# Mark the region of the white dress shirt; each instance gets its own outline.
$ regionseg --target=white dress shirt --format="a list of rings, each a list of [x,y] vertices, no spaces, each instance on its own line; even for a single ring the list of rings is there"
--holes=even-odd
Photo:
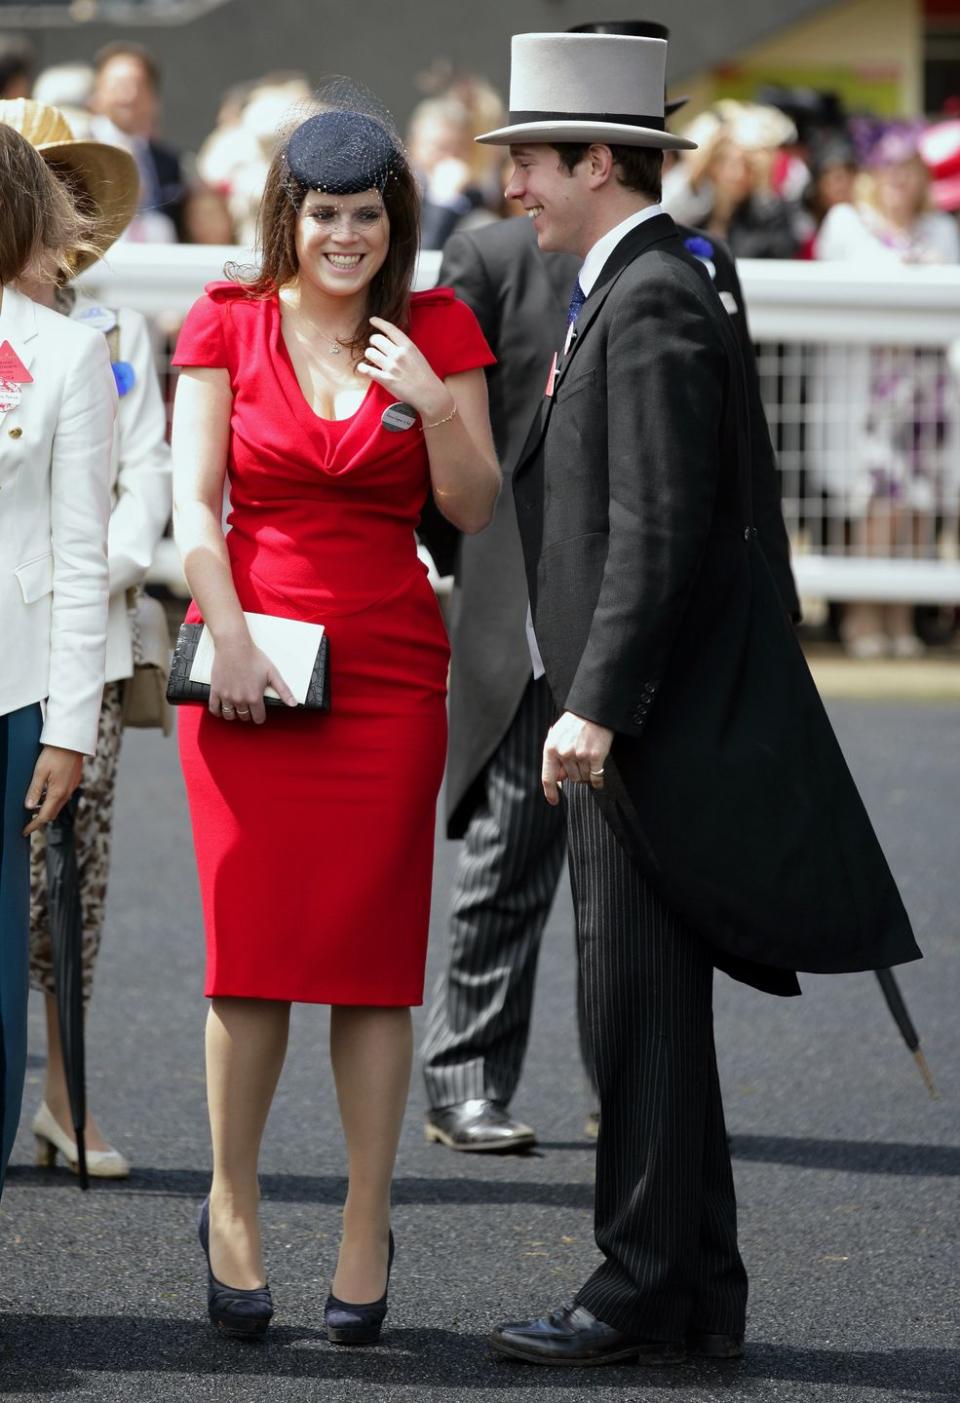
[[[585,296],[589,297],[606,263],[619,243],[635,228],[647,220],[663,213],[660,203],[647,206],[633,213],[604,234],[588,251],[578,276],[578,282]],[[526,621],[526,635],[532,663],[534,681],[544,676],[544,668],[533,625],[531,608],[528,602]],[[564,352],[568,352],[575,323],[569,326]]]
[[[587,253],[579,274],[578,279],[585,296],[589,297],[605,264],[619,243],[635,228],[647,220],[662,214],[661,204],[652,204],[632,214],[615,226],[600,238]]]

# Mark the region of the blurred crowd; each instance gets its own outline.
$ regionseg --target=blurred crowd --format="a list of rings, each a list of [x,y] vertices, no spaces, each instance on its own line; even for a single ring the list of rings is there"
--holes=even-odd
[[[665,180],[664,205],[676,218],[726,241],[736,256],[762,258],[876,259],[915,263],[960,262],[960,106],[930,119],[883,121],[864,113],[848,114],[836,95],[804,89],[767,88],[753,101],[721,100],[685,124],[680,110],[674,126],[699,144],[673,161]],[[305,72],[276,72],[233,86],[222,96],[215,127],[194,153],[180,153],[162,139],[162,76],[153,55],[137,42],[115,41],[98,52],[90,63],[59,64],[39,72],[27,41],[0,35],[0,97],[29,96],[62,109],[78,137],[89,136],[123,145],[135,156],[141,176],[141,207],[126,237],[135,241],[251,245],[265,174],[280,135],[294,115],[310,107],[314,88]],[[421,96],[410,117],[405,140],[424,193],[423,247],[441,249],[450,234],[517,213],[504,201],[502,156],[496,149],[475,145],[474,135],[499,124],[505,113],[501,97],[485,79],[440,64],[418,77]]]
[[[736,258],[846,261],[863,266],[957,264],[960,260],[960,93],[943,112],[927,118],[882,120],[868,113],[847,111],[838,95],[809,89],[768,87],[752,101],[725,99],[685,120],[683,99],[669,103],[673,128],[697,142],[697,150],[666,154],[663,205],[678,220],[726,243]],[[123,146],[134,157],[140,174],[140,206],[124,237],[137,242],[252,246],[266,173],[283,131],[309,111],[317,92],[304,72],[273,72],[230,88],[221,99],[214,128],[193,153],[175,150],[162,136],[162,75],[153,54],[135,41],[113,41],[86,63],[61,64],[39,71],[28,42],[0,35],[0,98],[32,97],[64,112],[75,134]],[[812,536],[843,532],[844,546],[862,554],[931,554],[944,516],[956,518],[958,468],[947,364],[940,350],[811,348],[800,379],[801,493],[821,516],[816,528],[801,514],[791,527]],[[422,191],[422,248],[441,250],[450,236],[521,212],[503,197],[509,160],[502,148],[476,144],[475,135],[501,125],[506,115],[502,97],[486,79],[438,62],[416,79],[420,95],[403,136]],[[840,609],[838,630],[849,651],[860,656],[909,655],[921,648],[910,607],[865,604]],[[777,370],[770,392],[778,402],[786,395]]]

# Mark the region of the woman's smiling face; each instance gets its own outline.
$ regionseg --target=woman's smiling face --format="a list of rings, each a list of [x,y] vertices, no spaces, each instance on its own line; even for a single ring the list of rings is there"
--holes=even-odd
[[[321,291],[334,296],[353,296],[369,284],[383,265],[389,249],[390,228],[389,219],[379,190],[372,189],[358,194],[334,196],[311,190],[307,193],[297,219],[296,248],[301,277],[306,277]]]

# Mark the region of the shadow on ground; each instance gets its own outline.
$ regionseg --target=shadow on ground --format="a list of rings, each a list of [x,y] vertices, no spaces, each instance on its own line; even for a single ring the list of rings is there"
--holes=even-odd
[[[387,1386],[487,1389],[500,1385],[551,1393],[585,1386],[582,1369],[546,1369],[500,1362],[492,1358],[481,1335],[443,1330],[399,1329],[388,1331],[379,1350],[339,1350],[328,1345],[321,1331],[279,1326],[260,1345],[219,1339],[205,1322],[172,1318],[10,1315],[3,1319],[3,1351],[0,1357],[0,1394],[28,1390],[34,1395],[89,1389],[91,1373],[202,1376],[216,1373],[241,1378],[297,1378]],[[945,1349],[896,1349],[874,1352],[806,1350],[756,1341],[744,1361],[722,1364],[693,1361],[672,1369],[642,1369],[643,1388],[672,1392],[719,1379],[745,1387],[764,1381],[858,1384],[900,1397],[922,1391],[929,1397],[956,1398],[960,1353]],[[636,1366],[605,1367],[601,1378],[608,1384],[640,1382]]]

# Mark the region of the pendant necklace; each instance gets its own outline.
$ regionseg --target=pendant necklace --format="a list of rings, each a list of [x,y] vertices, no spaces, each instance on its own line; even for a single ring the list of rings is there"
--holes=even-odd
[[[321,337],[327,341],[326,349],[327,354],[339,356],[343,354],[343,347],[339,340],[333,337],[322,328],[312,324]],[[295,310],[295,321],[305,322],[310,327],[309,319],[303,317],[303,314]],[[312,349],[310,335],[302,335],[302,339],[308,348]]]

